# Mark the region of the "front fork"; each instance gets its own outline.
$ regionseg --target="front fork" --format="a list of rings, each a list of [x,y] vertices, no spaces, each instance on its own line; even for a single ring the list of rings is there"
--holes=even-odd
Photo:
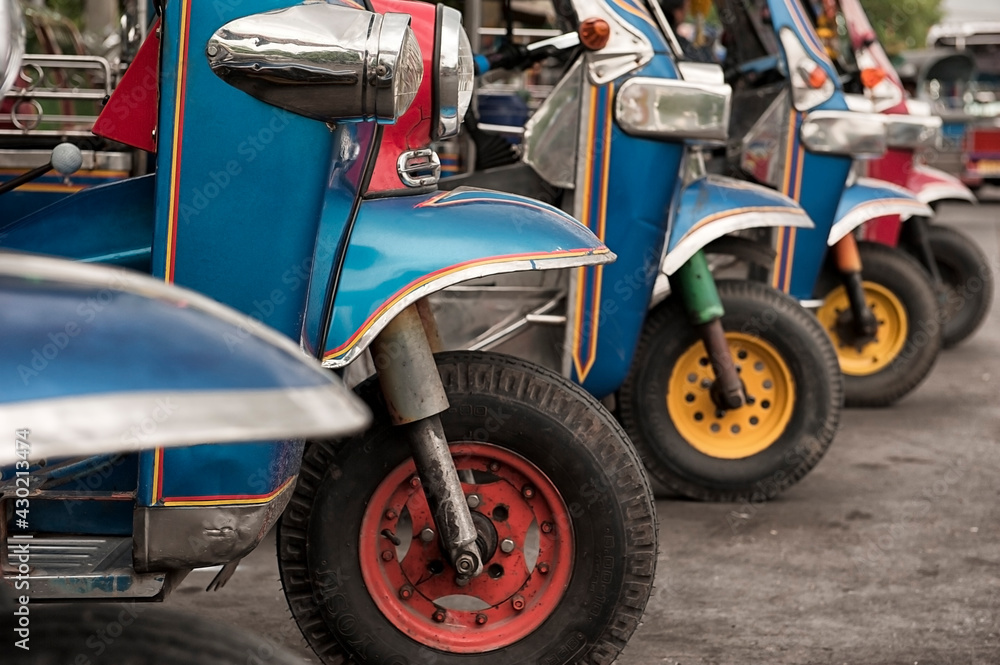
[[[439,414],[450,407],[433,355],[432,344],[440,345],[431,311],[425,304],[408,306],[389,323],[373,342],[372,351],[380,385],[393,423],[406,433],[410,443],[416,468],[437,529],[439,538],[457,573],[457,582],[461,585],[482,572],[482,557],[476,542],[477,533],[457,471],[450,453]]]
[[[862,263],[856,237],[850,232],[833,246],[834,257],[836,265],[847,294],[850,306],[852,332],[854,338],[860,341],[874,338],[877,332],[878,324],[874,314],[869,306],[865,297],[862,274]]]
[[[713,401],[721,409],[735,409],[744,405],[747,401],[744,387],[736,368],[721,321],[724,309],[704,253],[699,250],[676,271],[674,279],[690,321],[696,328],[706,349],[716,379],[711,389]]]

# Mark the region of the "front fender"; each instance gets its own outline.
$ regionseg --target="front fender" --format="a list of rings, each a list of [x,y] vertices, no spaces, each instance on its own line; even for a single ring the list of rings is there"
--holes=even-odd
[[[720,176],[709,175],[683,187],[675,210],[666,252],[660,270],[669,276],[701,249],[713,240],[738,230],[763,227],[796,227],[813,228],[813,223],[799,204],[789,197],[765,187]]]
[[[616,256],[585,227],[569,215],[553,207],[525,197],[462,186],[454,191],[362,201],[350,238],[335,298],[323,357],[324,367],[341,368],[357,358],[395,315],[424,296],[466,280],[500,273],[585,266],[611,262]]]
[[[914,165],[907,178],[906,187],[915,194],[920,201],[926,204],[947,200],[957,200],[977,204],[978,200],[975,195],[959,178],[938,169],[924,165]]]
[[[862,177],[844,190],[839,203],[834,224],[831,229],[828,239],[828,245],[832,246],[864,222],[880,217],[892,215],[899,215],[905,219],[912,216],[933,216],[933,210],[906,189],[881,180]]]

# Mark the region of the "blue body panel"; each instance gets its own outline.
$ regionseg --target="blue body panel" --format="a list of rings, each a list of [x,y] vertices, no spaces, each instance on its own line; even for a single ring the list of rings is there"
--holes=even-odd
[[[150,263],[150,251],[154,214],[153,206],[154,176],[148,175],[88,189],[69,195],[60,196],[56,202],[16,221],[0,226],[0,248],[39,253],[87,262],[97,262],[118,265],[148,272]]]
[[[541,268],[548,261],[606,251],[578,221],[552,206],[520,196],[470,188],[460,188],[453,191],[367,200],[362,203],[351,235],[330,322],[324,361],[334,361],[349,354],[383,315],[390,313],[431,280],[438,282],[500,272],[511,262],[530,262]]]
[[[578,212],[580,218],[619,258],[612,264],[578,269],[576,300],[568,332],[572,362],[571,377],[599,398],[616,391],[627,375],[645,319],[665,240],[673,191],[672,186],[650,188],[648,178],[636,177],[635,165],[655,166],[658,177],[671,186],[677,179],[684,150],[684,143],[644,139],[626,135],[613,120],[614,91],[631,75],[613,84],[583,87],[583,107],[593,109],[587,146],[580,155],[589,162],[586,171],[589,182],[576,185],[590,194]],[[635,74],[676,80],[677,72],[669,57],[661,53]]]

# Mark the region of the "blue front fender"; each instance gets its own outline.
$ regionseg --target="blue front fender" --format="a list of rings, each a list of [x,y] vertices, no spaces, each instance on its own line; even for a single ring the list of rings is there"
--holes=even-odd
[[[841,197],[836,214],[836,220],[831,229],[828,239],[828,245],[833,245],[861,224],[875,218],[890,215],[899,215],[905,218],[912,216],[933,216],[933,210],[908,190],[887,182],[871,178],[858,178],[856,182],[845,189]]]
[[[689,183],[682,188],[675,210],[666,252],[660,270],[669,276],[709,242],[729,233],[744,229],[766,227],[789,227],[812,228],[813,224],[807,214],[796,201],[774,190],[758,185],[720,176],[709,175]]]
[[[367,200],[362,203],[350,239],[335,299],[323,357],[325,367],[343,367],[355,359],[398,312],[426,295],[463,281],[500,273],[594,265],[613,261],[615,257],[588,229],[566,213],[535,200],[509,194],[464,187],[453,191],[404,197]]]

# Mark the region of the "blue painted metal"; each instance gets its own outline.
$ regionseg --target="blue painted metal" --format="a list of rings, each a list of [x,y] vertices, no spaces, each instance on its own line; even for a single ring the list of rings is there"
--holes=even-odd
[[[341,358],[357,345],[362,334],[397,307],[419,294],[418,289],[432,279],[442,282],[450,278],[469,277],[468,270],[483,275],[502,271],[514,261],[531,262],[533,266],[543,267],[545,262],[601,252],[605,249],[580,223],[562,211],[540,202],[515,195],[469,188],[447,192],[367,200],[362,203],[352,233],[334,305],[324,360]]]
[[[668,252],[673,251],[679,243],[696,231],[714,223],[721,223],[743,214],[758,214],[787,213],[805,216],[800,205],[787,197],[765,187],[723,176],[709,176],[694,181],[680,188],[679,196],[675,197],[675,208],[668,244]]]
[[[653,170],[666,182],[673,183],[679,175],[684,148],[683,143],[659,141],[628,136],[613,122],[613,91],[633,75],[677,79],[677,71],[664,46],[644,68],[607,86],[584,86],[584,106],[592,98],[594,114],[590,119],[588,146],[580,155],[591,164],[587,168],[589,182],[577,183],[577,188],[590,194],[578,213],[581,219],[619,257],[614,264],[578,269],[576,315],[569,322],[568,336],[572,355],[571,377],[596,396],[602,397],[617,390],[627,375],[648,308],[666,236],[672,192],[671,187],[649,188],[647,179],[635,177],[637,167]],[[615,4],[614,8],[622,15],[630,14]]]
[[[5,249],[28,251],[88,262],[97,262],[118,265],[148,272],[150,263],[150,244],[152,236],[154,175],[149,175],[83,190],[77,193],[61,197],[52,204],[25,217],[0,225],[0,245]]]
[[[174,306],[121,290],[115,283],[107,287],[35,285],[0,277],[0,309],[5,313],[0,365],[8,369],[0,374],[0,402],[18,402],[90,394],[160,390],[241,390],[322,385],[323,376],[255,336],[246,334],[239,325],[216,319],[199,310]],[[121,271],[122,284],[127,284],[129,272]],[[162,359],[151,363],[150,357]]]
[[[875,204],[891,204],[894,200],[906,204],[911,204],[918,201],[915,194],[904,188],[884,181],[870,178],[865,178],[851,184],[843,192],[835,216],[835,222],[839,223],[849,215],[861,216],[859,224],[883,213],[876,213],[871,216],[863,216],[865,207],[871,207]]]

